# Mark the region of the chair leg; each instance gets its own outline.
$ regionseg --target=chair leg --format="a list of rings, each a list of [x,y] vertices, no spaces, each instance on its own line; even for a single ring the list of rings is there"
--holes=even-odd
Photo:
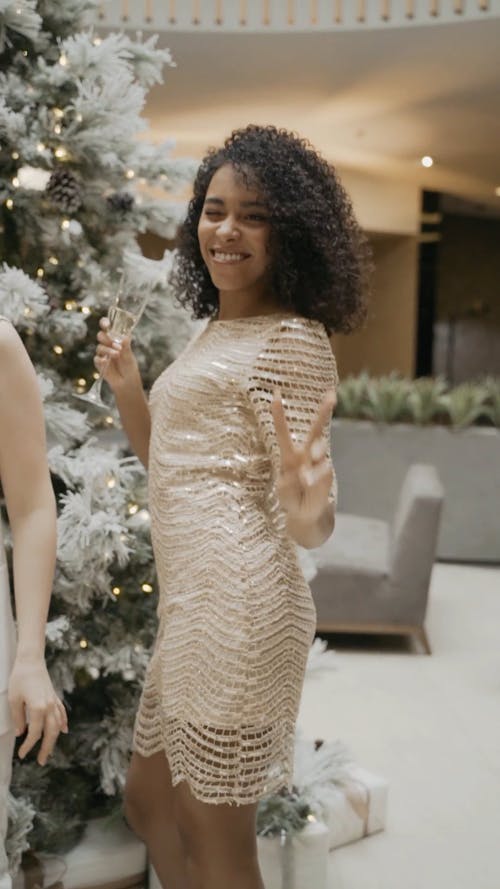
[[[422,626],[416,630],[415,634],[418,641],[424,650],[427,655],[431,655],[432,652],[428,638],[425,628]]]

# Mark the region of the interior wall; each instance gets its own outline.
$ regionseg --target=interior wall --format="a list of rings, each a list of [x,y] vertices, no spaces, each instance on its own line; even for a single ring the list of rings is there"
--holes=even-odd
[[[435,374],[444,374],[453,385],[488,374],[500,376],[500,299],[498,283],[500,279],[500,219],[445,214],[441,228],[442,238],[439,244],[437,306],[434,342],[433,369]]]
[[[332,339],[341,378],[348,375],[366,371],[375,376],[386,374],[395,370],[406,376],[414,376],[417,306],[417,279],[418,245],[416,236],[379,236],[372,238],[374,264],[373,289],[371,296],[367,323],[361,331],[350,335],[335,335]]]

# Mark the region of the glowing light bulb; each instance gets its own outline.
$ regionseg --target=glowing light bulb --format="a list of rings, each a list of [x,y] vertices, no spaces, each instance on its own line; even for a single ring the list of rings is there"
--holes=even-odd
[[[85,387],[86,385],[86,379],[84,378],[79,378],[77,382],[77,384],[81,387]]]
[[[75,116],[76,121],[80,123],[81,122],[83,121],[83,116],[81,113],[77,113],[76,118]]]
[[[143,583],[141,587],[142,591],[147,594],[152,593],[153,589],[153,587],[148,583]]]
[[[66,67],[68,64],[68,59],[67,55],[63,52],[60,56],[59,59],[59,63],[62,67]]]
[[[421,159],[421,165],[427,168],[429,168],[433,166],[434,162],[432,157],[428,156],[423,156]]]
[[[58,159],[65,159],[69,156],[68,155],[67,149],[63,146],[59,146],[59,147],[55,149],[54,154]]]
[[[62,129],[60,124],[58,122],[56,125],[55,123],[54,130],[55,134],[58,135],[61,133]]]
[[[131,503],[128,507],[128,513],[131,515],[135,515],[138,511],[139,508],[137,504]]]
[[[113,596],[114,594],[117,598],[121,593],[121,588],[117,586],[115,588],[114,586],[112,590]]]
[[[49,261],[50,264],[56,266],[59,264],[59,260],[54,256],[50,256],[48,261]]]
[[[93,44],[94,46],[98,46],[101,45],[102,41],[100,37],[95,37],[93,40]]]
[[[12,210],[14,206],[14,201],[10,198],[8,198],[5,203],[7,208],[7,209]]]
[[[62,355],[64,350],[63,350],[62,346],[58,345],[55,345],[53,348],[54,353],[58,355]]]
[[[107,484],[108,488],[112,489],[113,488],[116,486],[116,480],[114,477],[110,477],[107,482]]]
[[[39,267],[36,272],[38,278],[43,278],[44,274],[44,269],[41,267]]]
[[[114,419],[112,416],[108,415],[105,419],[105,423],[109,426],[113,426],[114,424]]]
[[[135,176],[135,171],[132,169],[128,169],[125,174],[126,178],[129,179],[133,179]]]
[[[12,180],[12,184],[15,188],[19,187],[20,183],[20,181],[18,177],[16,175]]]
[[[32,313],[31,307],[27,306],[24,309],[23,313],[25,317],[29,317]]]
[[[61,119],[64,115],[64,111],[61,109],[57,107],[56,106],[53,110],[53,113],[56,118]]]
[[[37,150],[39,153],[44,151],[46,147],[44,143],[40,141],[40,142],[37,143]]]
[[[70,226],[70,220],[68,219],[63,219],[61,222],[61,227],[63,230],[67,230]]]
[[[11,155],[12,159],[16,160],[19,159],[20,156],[18,152],[17,151],[13,151]]]
[[[65,302],[65,308],[67,311],[71,311],[75,309],[77,303],[73,300],[69,300]]]
[[[81,312],[86,316],[87,316],[91,313],[91,309],[87,306],[85,306],[85,305],[81,307]]]
[[[82,649],[86,649],[88,647],[88,643],[86,639],[84,639],[84,638],[80,640],[79,644]]]

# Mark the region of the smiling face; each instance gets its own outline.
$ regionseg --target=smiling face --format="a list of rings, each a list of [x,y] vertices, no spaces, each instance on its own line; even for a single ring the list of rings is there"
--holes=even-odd
[[[201,254],[210,274],[214,286],[218,289],[221,308],[229,303],[243,311],[259,311],[271,302],[269,285],[270,275],[270,258],[269,249],[270,231],[269,212],[263,197],[257,188],[249,187],[231,164],[225,164],[216,171],[209,184],[198,225],[198,236]]]

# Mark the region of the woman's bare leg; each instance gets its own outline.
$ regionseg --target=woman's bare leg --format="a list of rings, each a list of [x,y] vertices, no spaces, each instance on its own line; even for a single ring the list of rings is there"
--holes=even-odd
[[[150,857],[163,889],[199,889],[189,877],[189,870],[184,849],[174,815],[174,800],[170,769],[165,754],[161,752],[145,758],[134,751],[128,771],[124,797],[124,809],[126,818],[132,830],[145,842]]]
[[[186,782],[182,782],[174,788],[175,815],[181,838],[192,864],[196,888],[204,889],[264,889],[257,858],[256,823],[257,804],[245,805],[213,804],[203,803],[194,798]]]

